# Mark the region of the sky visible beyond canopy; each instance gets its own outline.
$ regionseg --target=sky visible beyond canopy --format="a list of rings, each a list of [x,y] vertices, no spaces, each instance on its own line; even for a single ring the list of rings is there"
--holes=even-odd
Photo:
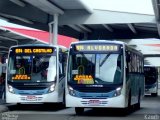
[[[129,12],[134,13],[147,14],[154,15],[152,4],[152,1],[150,0],[80,0],[83,1],[85,3],[87,3],[91,8],[98,9],[109,10],[114,11]]]

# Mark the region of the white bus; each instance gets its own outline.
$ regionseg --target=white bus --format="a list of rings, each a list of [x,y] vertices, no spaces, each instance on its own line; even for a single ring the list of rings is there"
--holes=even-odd
[[[145,95],[149,95],[154,96],[156,97],[158,94],[158,68],[157,68],[154,66],[149,65],[145,65],[144,68],[145,82]]]
[[[134,105],[136,108],[140,108],[140,103],[141,99],[144,95],[144,79],[143,64],[144,66],[143,56],[140,52],[130,47],[122,42],[115,41],[95,40],[90,41],[83,41],[71,44],[69,51],[68,61],[67,65],[66,88],[66,107],[75,107],[76,114],[81,114],[84,112],[84,108],[102,107],[115,108],[130,108]]]
[[[64,102],[64,100],[65,77],[66,61],[67,57],[66,48],[62,46],[55,46],[40,44],[33,44],[31,45],[25,45],[15,46],[11,47],[9,51],[8,62],[6,78],[6,103],[18,103],[22,104],[27,103],[31,104],[38,103],[57,103]]]

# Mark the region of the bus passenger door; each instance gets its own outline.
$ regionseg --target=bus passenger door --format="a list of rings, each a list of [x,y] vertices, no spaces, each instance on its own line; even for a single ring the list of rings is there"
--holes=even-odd
[[[131,58],[130,51],[126,50],[128,51],[125,51],[126,57],[126,64],[125,68],[126,66],[125,71],[125,75],[126,73],[125,78],[126,76],[125,80],[126,78],[125,84],[126,89],[125,87],[126,90],[126,93],[125,94],[127,102],[128,102],[131,88],[130,89],[131,83]]]
[[[59,71],[59,81],[58,85],[59,83],[58,90],[60,101],[64,100],[63,99],[64,94],[65,80],[65,61],[64,56],[66,55],[61,52],[59,52],[59,61],[58,65]]]

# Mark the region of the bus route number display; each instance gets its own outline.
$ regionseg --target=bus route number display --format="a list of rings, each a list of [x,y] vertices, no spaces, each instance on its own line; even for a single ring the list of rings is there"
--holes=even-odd
[[[16,54],[24,54],[22,53],[27,54],[34,54],[32,53],[37,54],[49,53],[53,53],[53,49],[51,48],[16,48],[15,51]]]
[[[104,45],[76,45],[75,47],[76,51],[118,51],[119,50],[119,46],[118,45],[114,45],[106,44],[108,45],[102,44]]]
[[[90,75],[76,75],[74,78],[74,80],[78,82],[78,84],[94,84],[93,77]]]
[[[31,78],[31,76],[25,74],[23,75],[17,74],[11,78],[13,79],[11,80],[30,80]]]

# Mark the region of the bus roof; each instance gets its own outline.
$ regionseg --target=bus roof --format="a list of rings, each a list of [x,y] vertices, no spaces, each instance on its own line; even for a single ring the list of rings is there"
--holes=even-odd
[[[51,47],[55,47],[67,49],[65,46],[60,45],[56,45],[44,44],[27,44],[23,45],[19,45],[11,46],[11,48],[9,49],[16,47],[23,47],[36,46],[41,46],[48,47],[46,46]]]
[[[70,44],[72,45],[81,44],[85,43],[83,44],[88,43],[97,43],[95,44],[100,43],[108,43],[113,44],[111,43],[115,44],[119,44],[128,46],[128,48],[129,48],[133,51],[134,51],[139,54],[143,56],[143,54],[141,52],[130,46],[126,43],[121,41],[113,40],[83,40],[85,41],[80,41],[72,43]]]
[[[156,69],[156,66],[152,65],[144,65],[144,67],[155,67]]]
[[[72,43],[70,44],[72,45],[82,43],[110,43],[123,44],[127,44],[125,42],[113,40],[83,40],[85,41],[80,41]]]

